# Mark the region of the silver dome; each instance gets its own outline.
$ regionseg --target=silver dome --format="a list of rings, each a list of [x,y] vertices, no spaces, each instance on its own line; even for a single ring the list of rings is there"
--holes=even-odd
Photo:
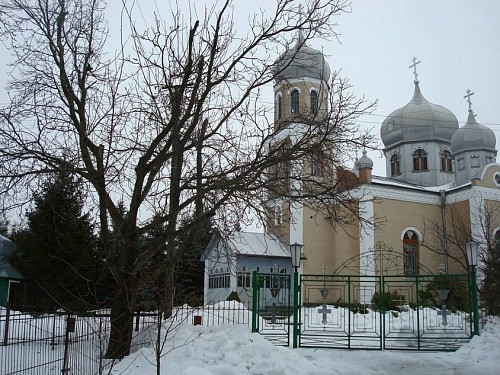
[[[368,168],[371,169],[373,168],[373,162],[367,155],[367,154],[366,150],[363,150],[363,156],[355,162],[355,165],[356,169]]]
[[[330,67],[324,56],[321,52],[306,45],[301,31],[299,31],[297,42],[294,48],[289,49],[278,58],[275,63],[274,70],[276,83],[292,79],[300,79],[306,77],[327,81],[330,79],[331,72]]]
[[[494,152],[496,155],[496,138],[493,131],[487,127],[477,123],[472,110],[469,110],[468,118],[465,125],[454,133],[451,142],[451,146],[453,155],[468,151],[474,151],[481,150]]]
[[[384,121],[381,128],[381,138],[386,148],[390,148],[404,142],[441,141],[450,142],[452,135],[459,127],[457,119],[453,113],[443,106],[431,103],[425,99],[422,95],[417,81],[415,81],[415,91],[413,97],[409,103],[403,107],[392,112]]]

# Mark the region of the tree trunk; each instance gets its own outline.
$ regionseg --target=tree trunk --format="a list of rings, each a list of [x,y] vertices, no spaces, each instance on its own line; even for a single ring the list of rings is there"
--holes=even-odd
[[[130,350],[132,341],[133,321],[133,316],[136,303],[137,291],[135,288],[129,288],[125,285],[117,286],[117,291],[111,307],[111,329],[109,343],[105,357],[111,359],[121,359],[130,354]]]

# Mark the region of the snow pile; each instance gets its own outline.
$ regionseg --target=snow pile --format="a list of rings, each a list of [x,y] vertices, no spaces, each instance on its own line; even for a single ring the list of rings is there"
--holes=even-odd
[[[455,352],[424,352],[344,350],[318,349],[293,349],[285,347],[276,347],[258,334],[252,334],[247,326],[237,325],[224,325],[213,327],[194,326],[190,324],[182,324],[168,336],[161,361],[162,374],[189,375],[209,375],[270,374],[275,375],[296,374],[300,375],[327,374],[426,374],[464,374],[479,373],[483,375],[498,374],[498,358],[500,354],[500,318],[492,318],[487,323],[479,337],[474,337],[471,342]],[[115,374],[127,374],[156,375],[155,358],[154,349],[142,349],[116,365],[110,373]]]

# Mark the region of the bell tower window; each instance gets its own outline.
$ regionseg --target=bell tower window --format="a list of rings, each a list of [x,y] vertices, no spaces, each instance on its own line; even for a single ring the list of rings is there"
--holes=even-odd
[[[296,89],[292,91],[290,95],[291,97],[291,114],[293,115],[297,115],[299,111],[299,91]]]
[[[276,117],[277,119],[281,119],[282,115],[282,95],[280,94],[278,94],[276,98]]]
[[[317,114],[318,110],[318,92],[314,90],[312,90],[310,94],[310,113],[314,115]]]
[[[446,172],[452,172],[452,157],[450,151],[446,150],[444,150],[441,154],[441,171]]]
[[[396,176],[400,174],[401,174],[400,167],[400,157],[398,154],[394,154],[391,158],[391,176]]]
[[[427,161],[427,153],[422,149],[417,149],[413,154],[413,171],[426,171],[428,170]]]

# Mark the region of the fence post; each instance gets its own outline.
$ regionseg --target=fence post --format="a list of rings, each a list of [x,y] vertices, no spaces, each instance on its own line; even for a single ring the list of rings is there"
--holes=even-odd
[[[8,342],[9,328],[10,317],[11,303],[9,302],[7,302],[6,307],[6,319],[4,333],[4,337],[3,342],[4,346],[7,346]]]
[[[63,367],[60,372],[64,374],[69,372],[71,370],[68,366],[68,360],[69,338],[69,333],[75,331],[75,327],[76,319],[70,315],[68,313],[66,328],[65,337],[64,348],[64,352]]]
[[[258,308],[258,275],[256,271],[253,272],[252,281],[252,333],[254,333],[258,332],[257,320],[258,318],[257,312]]]
[[[139,331],[140,319],[140,311],[136,311],[135,328],[135,332],[138,332]],[[161,316],[160,317],[159,319],[161,320]],[[161,313],[159,314],[161,315]]]

